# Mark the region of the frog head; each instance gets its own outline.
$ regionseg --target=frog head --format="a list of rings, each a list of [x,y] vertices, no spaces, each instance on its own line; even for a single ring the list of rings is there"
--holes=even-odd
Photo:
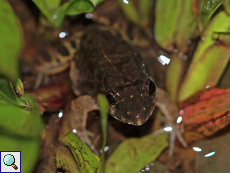
[[[136,80],[135,82],[127,84],[123,86],[117,86],[116,88],[108,90],[106,94],[107,100],[109,101],[110,105],[110,114],[115,118],[125,123],[126,123],[139,126],[146,122],[151,115],[154,109],[155,105],[155,100],[156,86],[153,80],[149,79],[145,79],[147,80]]]

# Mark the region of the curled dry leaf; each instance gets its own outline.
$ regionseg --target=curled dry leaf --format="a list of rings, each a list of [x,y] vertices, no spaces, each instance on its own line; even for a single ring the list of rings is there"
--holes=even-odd
[[[69,82],[65,81],[63,83],[50,85],[49,86],[40,88],[35,90],[31,93],[35,98],[39,106],[40,110],[41,113],[45,112],[43,111],[54,110],[58,110],[62,108],[66,103],[66,100],[70,91],[71,91]]]
[[[183,119],[182,123],[184,130],[184,135],[186,142],[189,142],[210,136],[228,125],[230,121],[230,89],[226,89],[212,88],[213,89],[206,90],[201,92],[187,100],[181,107],[181,115]]]

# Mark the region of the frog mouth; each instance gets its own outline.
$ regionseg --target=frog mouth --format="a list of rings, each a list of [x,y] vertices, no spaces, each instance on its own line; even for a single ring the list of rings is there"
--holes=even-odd
[[[120,113],[116,112],[116,106],[112,105],[110,107],[110,115],[114,117],[116,119],[124,123],[130,124],[135,126],[139,126],[143,124],[148,120],[152,113],[155,107],[156,106],[151,107],[149,111],[150,112],[144,113],[142,112],[138,114],[131,114],[133,113],[128,111],[125,113]],[[143,110],[145,109],[147,108],[143,108]]]

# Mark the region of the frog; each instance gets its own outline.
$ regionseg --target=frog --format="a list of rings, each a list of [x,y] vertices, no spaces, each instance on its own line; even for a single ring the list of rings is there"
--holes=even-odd
[[[70,76],[72,83],[72,88],[76,95],[89,95],[96,99],[98,93],[104,94],[110,104],[110,114],[115,118],[129,124],[138,125],[145,123],[152,113],[155,106],[155,98],[156,86],[153,79],[146,73],[141,56],[125,42],[120,34],[116,32],[112,33],[106,27],[100,26],[92,26],[87,29],[81,39],[81,45],[70,67]]]
[[[100,93],[106,97],[109,103],[109,113],[116,119],[122,122],[137,126],[144,124],[153,113],[155,106],[158,106],[166,116],[167,122],[172,128],[170,143],[169,155],[172,155],[176,136],[183,146],[188,147],[183,138],[176,120],[179,114],[179,111],[176,104],[171,100],[169,95],[164,90],[157,87],[153,79],[148,73],[141,54],[137,51],[136,47],[131,45],[132,42],[122,29],[97,23],[88,26],[83,30],[76,32],[70,39],[55,45],[46,46],[46,49],[39,53],[39,62],[36,68],[39,73],[39,76],[55,74],[69,68],[69,74],[72,84],[72,89],[77,98],[72,101],[71,106],[70,121],[78,131],[77,135],[95,152],[96,151],[88,136],[93,135],[86,130],[86,119],[89,111],[98,109],[96,101],[97,95]]]

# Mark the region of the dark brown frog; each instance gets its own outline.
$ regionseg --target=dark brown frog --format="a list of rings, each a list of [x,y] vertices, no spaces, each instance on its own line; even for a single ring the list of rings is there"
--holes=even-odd
[[[87,28],[84,35],[82,36],[80,45],[70,69],[70,74],[73,85],[73,90],[76,95],[89,95],[96,99],[97,94],[101,93],[105,94],[110,104],[110,114],[117,119],[123,122],[135,125],[142,125],[151,115],[155,106],[155,101],[156,85],[152,79],[145,71],[144,65],[141,57],[128,43],[123,40],[121,35],[117,32],[112,32],[103,26],[92,26]]]

